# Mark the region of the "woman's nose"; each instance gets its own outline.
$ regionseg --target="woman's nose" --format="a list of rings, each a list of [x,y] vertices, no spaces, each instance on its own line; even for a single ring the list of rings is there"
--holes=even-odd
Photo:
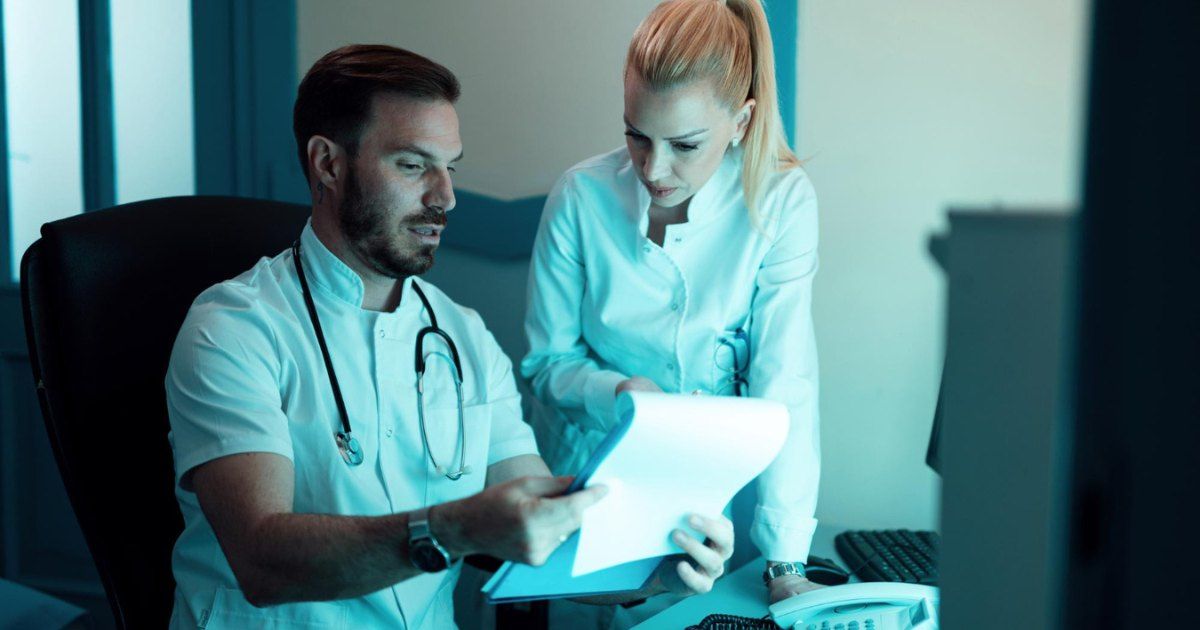
[[[647,182],[652,182],[657,181],[669,173],[670,168],[669,159],[665,152],[651,150],[647,154],[643,167],[643,174]]]

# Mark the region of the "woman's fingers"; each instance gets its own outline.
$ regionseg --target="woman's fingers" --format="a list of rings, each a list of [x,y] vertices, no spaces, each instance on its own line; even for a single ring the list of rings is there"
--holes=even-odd
[[[695,593],[708,593],[712,588],[714,578],[699,572],[686,561],[682,561],[677,564],[676,568],[678,576],[685,586],[691,591]]]
[[[673,541],[680,546],[705,573],[714,578],[722,574],[724,569],[724,557],[716,550],[702,543],[681,530],[676,530],[672,535]]]
[[[688,522],[690,526],[706,536],[707,540],[706,544],[720,556],[722,561],[727,560],[732,554],[734,546],[734,533],[731,521],[723,516],[716,518],[706,517],[698,514],[694,514],[689,517]]]

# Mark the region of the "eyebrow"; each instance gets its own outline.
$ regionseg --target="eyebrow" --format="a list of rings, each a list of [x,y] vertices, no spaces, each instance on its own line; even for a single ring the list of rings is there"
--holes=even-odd
[[[404,145],[390,150],[388,154],[405,153],[409,153],[414,154],[431,161],[437,161],[436,156],[421,148],[409,145]],[[447,163],[454,163],[463,159],[465,153],[461,152],[454,158]]]
[[[699,129],[683,134],[666,138],[664,139],[668,141],[674,141],[686,139],[708,131],[708,129]],[[624,118],[625,125],[635,132],[642,135],[646,135],[629,122],[628,118]]]

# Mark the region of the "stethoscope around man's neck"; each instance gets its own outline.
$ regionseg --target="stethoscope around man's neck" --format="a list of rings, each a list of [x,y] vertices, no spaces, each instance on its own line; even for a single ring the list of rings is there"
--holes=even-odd
[[[455,481],[472,471],[466,464],[466,452],[462,385],[463,373],[456,345],[447,333],[438,327],[436,316],[428,300],[415,281],[411,286],[421,302],[430,320],[430,325],[421,329],[417,335],[415,351],[415,369],[417,377],[417,402],[420,431],[424,448],[437,473]],[[430,446],[426,431],[423,400],[426,363],[423,351],[424,338],[430,333],[442,338],[450,350],[454,369],[452,372],[457,398],[459,464],[457,470],[449,471],[437,462]],[[335,434],[335,440],[343,460],[350,466],[358,466],[364,461],[363,452],[357,439],[353,436],[348,414],[312,295],[307,282],[301,259],[301,245],[298,239],[293,245],[293,257],[305,302],[323,357],[329,381],[341,419],[341,430]],[[445,357],[444,353],[436,353],[430,356]]]

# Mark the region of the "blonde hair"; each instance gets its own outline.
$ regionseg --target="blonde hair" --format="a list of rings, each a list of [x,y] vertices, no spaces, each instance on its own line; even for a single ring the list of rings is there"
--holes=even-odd
[[[759,198],[766,180],[771,173],[800,166],[800,162],[787,143],[778,106],[772,39],[761,0],[667,0],[657,6],[635,31],[627,53],[625,73],[634,72],[653,89],[665,89],[703,80],[712,82],[719,100],[735,112],[751,97],[756,101],[743,142],[743,188],[745,200],[753,223],[760,226]]]

